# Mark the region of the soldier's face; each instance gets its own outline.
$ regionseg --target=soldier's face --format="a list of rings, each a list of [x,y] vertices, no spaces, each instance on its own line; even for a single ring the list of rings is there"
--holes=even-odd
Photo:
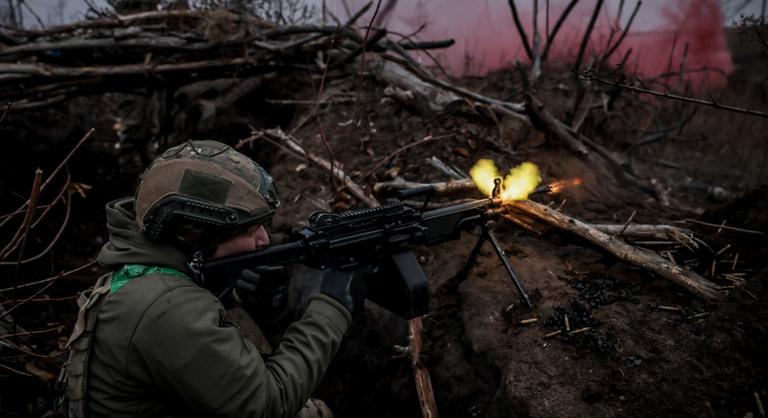
[[[263,225],[254,225],[245,232],[230,239],[218,245],[212,259],[258,250],[268,245],[270,241],[268,234]]]

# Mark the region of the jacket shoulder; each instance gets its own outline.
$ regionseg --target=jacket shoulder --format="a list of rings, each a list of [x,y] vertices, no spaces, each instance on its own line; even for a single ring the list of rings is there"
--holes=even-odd
[[[166,304],[184,303],[184,299],[164,297],[170,294],[175,294],[181,290],[188,294],[194,294],[198,298],[214,298],[212,294],[196,285],[190,280],[186,278],[162,273],[152,273],[130,280],[115,293],[109,295],[100,309],[96,331],[98,340],[116,348],[120,346],[126,357],[129,346],[135,335],[137,329],[154,304],[163,299]]]
[[[134,340],[142,323],[158,302],[165,304],[166,309],[174,309],[185,302],[179,298],[167,298],[181,291],[196,294],[198,298],[216,298],[208,292],[199,287],[187,278],[158,273],[153,273],[130,280],[117,292],[110,294],[99,309],[97,323],[93,336],[93,342],[88,373],[88,406],[98,416],[127,413],[139,407],[136,400],[146,397],[146,392],[152,384],[152,374],[145,363],[137,356],[134,347]],[[142,408],[151,407],[152,402],[139,402]],[[134,399],[126,402],[126,397]]]

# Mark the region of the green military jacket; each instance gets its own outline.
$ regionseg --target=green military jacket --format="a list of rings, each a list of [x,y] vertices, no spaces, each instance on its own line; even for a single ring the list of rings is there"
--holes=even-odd
[[[114,285],[99,309],[88,363],[86,403],[89,416],[225,416],[248,417],[293,417],[307,400],[319,382],[337,350],[351,320],[349,312],[337,302],[323,294],[314,296],[302,318],[287,329],[281,342],[272,355],[263,357],[252,343],[244,339],[237,328],[224,320],[224,309],[216,297],[182,275],[152,273],[127,281],[118,288]],[[124,199],[107,204],[107,217],[110,240],[101,250],[98,259],[101,264],[116,270],[126,264],[138,264],[170,268],[188,273],[185,256],[174,248],[149,242],[138,231],[134,220],[133,199]]]

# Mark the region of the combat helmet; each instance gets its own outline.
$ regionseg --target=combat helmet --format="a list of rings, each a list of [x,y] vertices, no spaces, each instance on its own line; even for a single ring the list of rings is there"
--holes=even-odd
[[[141,231],[151,240],[159,240],[182,225],[191,225],[202,230],[237,231],[254,224],[265,224],[271,220],[279,204],[278,194],[273,179],[259,164],[227,145],[216,141],[206,140],[202,141],[190,141],[170,148],[154,160],[144,173],[136,192],[136,221]]]

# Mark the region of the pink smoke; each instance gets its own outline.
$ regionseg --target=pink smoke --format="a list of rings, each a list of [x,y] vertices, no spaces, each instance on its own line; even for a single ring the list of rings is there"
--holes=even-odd
[[[694,72],[687,72],[685,79],[695,88],[714,88],[724,84],[733,67],[723,30],[724,17],[718,0],[682,0],[671,2],[660,0],[645,0],[626,39],[607,61],[613,65],[620,63],[625,53],[632,48],[626,67],[628,71],[642,77],[651,77],[671,71],[678,72],[687,45],[686,69],[699,69]],[[393,31],[411,34],[424,24],[425,28],[415,36],[421,40],[453,37],[457,43],[448,50],[436,52],[437,58],[453,75],[481,75],[500,68],[511,66],[517,61],[529,62],[515,27],[507,0],[400,0],[381,25]],[[574,9],[555,39],[549,60],[550,64],[561,63],[572,65],[595,4],[596,0],[582,0]],[[604,2],[590,40],[583,66],[593,57],[598,57],[605,50],[613,27],[615,41],[621,33],[615,29],[618,1],[609,0]],[[521,20],[532,44],[532,1],[517,0]],[[550,0],[549,24],[551,28],[567,4],[568,0]],[[546,19],[545,0],[539,0],[539,31],[544,46]],[[623,29],[636,4],[633,0],[626,0],[620,25]],[[359,8],[369,0],[348,1],[351,9]],[[372,15],[372,11],[360,22],[367,23]],[[419,58],[429,64],[429,58],[423,55]],[[718,71],[701,71],[704,67]],[[338,5],[336,12],[344,10]]]

